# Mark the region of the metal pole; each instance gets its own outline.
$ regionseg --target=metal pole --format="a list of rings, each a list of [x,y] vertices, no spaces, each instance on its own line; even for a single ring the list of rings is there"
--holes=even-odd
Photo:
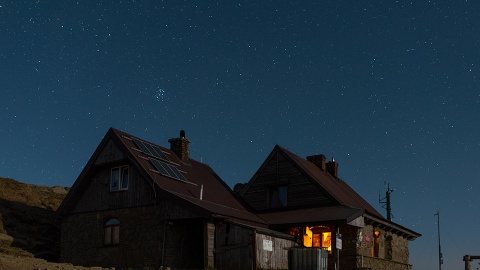
[[[439,270],[441,270],[441,265],[443,264],[442,257],[441,249],[440,228],[440,224],[439,217],[440,215],[438,210],[437,210],[434,215],[437,216],[437,220],[438,234],[438,246],[439,252],[438,250],[439,262]]]
[[[470,270],[470,257],[469,255],[465,255],[464,257],[465,265],[465,270]]]
[[[392,220],[391,215],[391,208],[390,195],[392,191],[391,189],[390,191],[389,184],[387,189],[386,196],[386,204],[387,216],[387,220],[390,221]]]
[[[336,254],[337,252],[336,261],[336,270],[337,270],[341,269],[339,267],[340,258],[339,260],[339,250],[337,246],[338,245],[335,244]],[[339,234],[339,227],[337,227],[336,233],[337,234],[335,235]],[[335,237],[335,243],[336,243],[336,236]]]

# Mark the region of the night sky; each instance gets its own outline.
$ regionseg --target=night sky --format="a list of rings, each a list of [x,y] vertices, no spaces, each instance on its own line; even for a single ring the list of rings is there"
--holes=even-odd
[[[410,244],[410,261],[416,269],[438,269],[438,250],[436,209],[440,211],[440,227],[445,269],[463,269],[463,255],[479,255],[480,191],[480,3],[475,1],[242,1],[0,1],[0,175],[33,184],[71,186],[109,128],[113,127],[166,147],[168,138],[178,137],[181,128],[191,142],[191,157],[210,165],[230,187],[250,179],[277,143],[300,156],[323,154],[339,162],[339,176],[382,213],[386,212],[378,202],[390,182],[394,221],[424,235]]]

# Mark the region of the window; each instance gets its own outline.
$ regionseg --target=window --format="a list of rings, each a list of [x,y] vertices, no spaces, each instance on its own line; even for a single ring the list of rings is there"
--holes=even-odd
[[[316,226],[312,227],[305,227],[305,232],[303,236],[303,243],[305,247],[318,247],[328,251],[330,255],[332,252],[332,242],[331,237],[332,233],[329,231],[325,231],[330,229],[326,228],[328,227],[319,226]]]
[[[331,232],[323,232],[322,235],[322,248],[326,250],[331,254],[332,249]]]
[[[380,239],[380,231],[375,230],[374,233],[374,242],[372,248],[372,257],[379,257],[379,253]]]
[[[120,228],[120,222],[116,219],[110,219],[105,223],[104,228],[104,245],[107,246],[112,246],[117,245],[119,244]]]
[[[385,239],[385,259],[390,260],[394,259],[393,258],[392,253],[392,241],[393,239],[391,235],[388,235]]]
[[[128,190],[129,180],[129,170],[128,166],[121,166],[123,167],[118,167],[112,168],[111,172],[110,191]]]
[[[272,208],[276,208],[283,207],[287,206],[287,186],[282,186],[278,187],[274,187],[270,189],[270,200],[269,207]]]

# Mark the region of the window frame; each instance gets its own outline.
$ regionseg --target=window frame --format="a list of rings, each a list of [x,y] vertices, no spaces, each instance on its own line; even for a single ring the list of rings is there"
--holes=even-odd
[[[373,233],[373,243],[371,253],[372,257],[380,258],[380,244],[382,232],[378,228],[374,228]]]
[[[384,258],[387,260],[393,260],[393,238],[391,235],[387,235],[385,238],[385,253]]]
[[[129,170],[129,166],[127,165],[123,165],[125,166],[119,166],[111,168],[110,175],[110,192],[115,192],[128,190],[129,188],[129,174],[130,176]],[[115,175],[117,179],[114,179],[114,175]],[[116,186],[114,186],[115,181],[116,182]],[[116,172],[116,174],[113,173]]]
[[[287,184],[282,186],[275,186],[271,187],[268,189],[269,193],[268,200],[268,208],[270,209],[274,209],[286,207],[288,206],[288,188]]]
[[[103,245],[107,247],[116,246],[120,245],[120,225],[121,225],[120,221],[116,218],[109,218],[104,224],[104,230]]]

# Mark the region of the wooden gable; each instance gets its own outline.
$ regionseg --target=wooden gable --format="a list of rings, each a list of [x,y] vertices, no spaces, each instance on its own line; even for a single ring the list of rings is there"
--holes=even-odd
[[[152,204],[156,202],[155,193],[147,182],[137,166],[118,146],[113,139],[109,139],[100,150],[93,161],[93,166],[90,167],[82,179],[82,188],[77,190],[76,197],[76,202],[73,206],[72,213],[117,209]],[[128,166],[128,188],[124,190],[114,191],[110,191],[111,169],[120,166]]]
[[[234,197],[229,188],[216,174],[209,166],[191,159],[186,162],[179,160],[171,150],[149,143],[149,145],[158,149],[168,156],[168,161],[162,161],[171,171],[159,172],[152,160],[160,162],[160,158],[144,152],[134,140],[138,138],[115,129],[110,128],[87,163],[57,211],[56,221],[60,221],[64,216],[74,213],[120,209],[140,206],[165,204],[166,200],[189,212],[188,216],[202,216],[210,218],[215,214],[229,217],[236,221],[257,226],[265,226],[264,221],[254,214],[247,211],[244,206]],[[122,169],[122,174],[125,167],[128,171],[128,188],[111,189],[112,169]],[[172,176],[176,173],[172,168],[183,175],[186,181]]]
[[[323,206],[336,205],[337,203],[325,190],[284,153],[280,147],[276,146],[264,163],[246,186],[241,195],[245,202],[256,211],[267,211],[271,210],[276,211],[283,209],[307,207],[314,205]],[[279,189],[283,187],[286,198],[283,198],[285,205],[278,207],[272,207],[271,203],[272,199],[272,192]]]

